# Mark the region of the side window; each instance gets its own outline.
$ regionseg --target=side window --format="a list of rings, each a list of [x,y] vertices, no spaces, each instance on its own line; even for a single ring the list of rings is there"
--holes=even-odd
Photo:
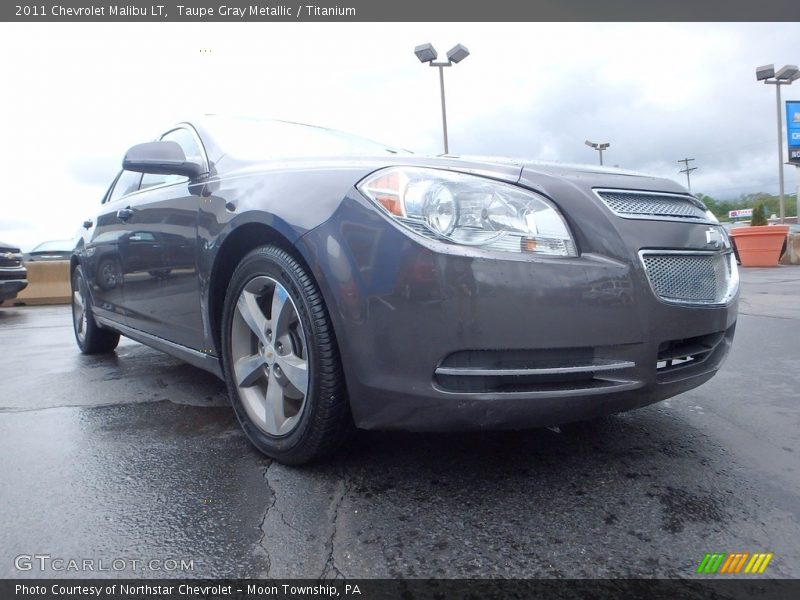
[[[195,162],[204,163],[205,159],[202,151],[195,138],[187,129],[180,128],[170,131],[161,137],[161,141],[173,141],[179,144],[183,150],[187,160]],[[169,183],[175,183],[186,179],[184,176],[176,175],[144,174],[141,184],[141,189]]]
[[[161,139],[167,141],[173,141],[178,143],[183,150],[187,160],[194,162],[205,163],[203,152],[195,138],[186,128],[179,128],[165,134]]]
[[[152,232],[142,231],[136,231],[131,234],[128,239],[130,241],[151,242],[155,242],[155,237]]]
[[[139,189],[140,181],[142,177],[141,173],[123,170],[119,176],[109,197],[107,202],[112,202],[122,197]]]

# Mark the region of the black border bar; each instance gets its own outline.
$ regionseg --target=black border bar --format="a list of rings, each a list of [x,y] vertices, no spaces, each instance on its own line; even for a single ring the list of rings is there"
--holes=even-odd
[[[792,0],[661,0],[488,0],[484,2],[457,0],[207,0],[148,0],[3,0],[0,4],[0,22],[300,22],[402,22],[411,21],[434,22],[623,22],[627,21],[684,22],[767,22],[800,21],[800,1]]]
[[[88,598],[99,600],[198,600],[210,598],[238,600],[338,599],[347,600],[375,600],[392,599],[439,600],[458,598],[482,600],[524,598],[576,600],[590,598],[594,600],[637,598],[652,600],[795,600],[800,597],[800,579],[714,578],[693,579],[541,580],[478,579],[474,580],[318,580],[182,579],[157,580],[71,579],[0,579],[0,597],[4,600],[84,600]]]

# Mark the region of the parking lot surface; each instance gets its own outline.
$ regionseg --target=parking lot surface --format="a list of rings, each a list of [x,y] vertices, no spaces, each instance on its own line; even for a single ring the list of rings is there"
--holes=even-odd
[[[129,340],[111,357],[84,357],[75,348],[68,307],[0,307],[0,555],[0,577],[82,576],[149,577],[691,577],[705,552],[774,552],[766,576],[800,578],[800,267],[742,270],[743,287],[739,321],[732,354],[720,373],[706,385],[660,404],[593,423],[530,431],[458,434],[359,433],[349,445],[326,463],[304,468],[285,468],[255,452],[240,431],[221,382],[211,375]],[[106,571],[17,570],[15,557],[37,554],[66,559],[104,559]],[[190,570],[164,570],[181,559],[194,561]],[[113,559],[127,560],[121,572],[108,567]],[[133,569],[131,559],[157,562]]]

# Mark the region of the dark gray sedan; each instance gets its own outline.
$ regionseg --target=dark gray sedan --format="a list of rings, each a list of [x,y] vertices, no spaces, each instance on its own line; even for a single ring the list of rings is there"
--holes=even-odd
[[[85,221],[83,237],[71,259],[75,334],[83,353],[112,352],[121,334],[182,358],[225,379],[237,415],[247,435],[261,451],[285,463],[298,464],[329,454],[352,428],[426,430],[525,428],[589,419],[650,404],[698,386],[713,376],[729,351],[736,322],[739,277],[727,234],[701,203],[674,182],[623,171],[482,158],[423,157],[327,129],[283,122],[208,117],[174,127],[155,141],[131,147],[96,213]]]

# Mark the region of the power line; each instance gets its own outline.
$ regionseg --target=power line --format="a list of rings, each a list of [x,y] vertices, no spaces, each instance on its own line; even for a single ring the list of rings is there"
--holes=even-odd
[[[694,161],[694,158],[686,158],[676,161],[679,163],[685,163],[685,169],[680,170],[679,173],[685,173],[687,178],[687,186],[689,191],[691,192],[691,186],[690,173],[695,170],[697,170],[697,167],[689,167],[689,162]]]

